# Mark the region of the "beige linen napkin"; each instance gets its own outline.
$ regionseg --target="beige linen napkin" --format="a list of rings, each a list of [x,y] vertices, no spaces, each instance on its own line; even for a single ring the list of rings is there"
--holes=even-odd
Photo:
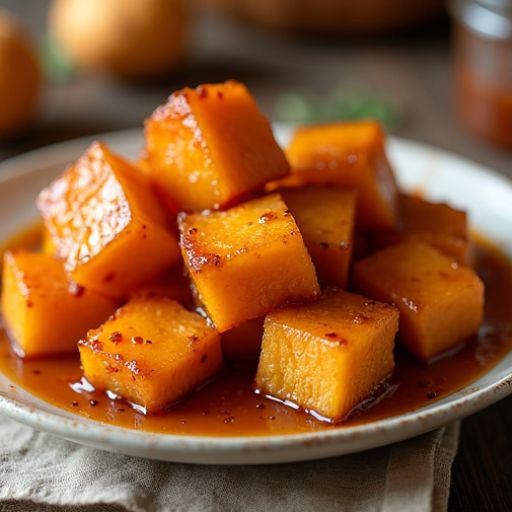
[[[106,511],[160,512],[219,511],[331,511],[406,511],[415,512],[446,511],[448,499],[451,467],[457,449],[459,425],[455,424],[399,444],[353,455],[311,462],[266,466],[204,466],[159,462],[109,453],[71,443],[0,417],[0,512]]]

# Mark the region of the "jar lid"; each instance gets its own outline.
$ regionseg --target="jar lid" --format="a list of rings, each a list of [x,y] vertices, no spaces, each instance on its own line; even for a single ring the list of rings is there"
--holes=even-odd
[[[452,0],[449,4],[450,10],[456,19],[472,31],[484,37],[491,39],[505,39],[512,38],[512,0]]]

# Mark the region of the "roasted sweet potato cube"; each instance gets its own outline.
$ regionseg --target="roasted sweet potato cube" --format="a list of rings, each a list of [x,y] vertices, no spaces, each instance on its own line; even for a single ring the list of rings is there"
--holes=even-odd
[[[342,420],[362,400],[372,394],[376,387],[392,372],[394,365],[393,351],[395,334],[398,328],[398,312],[394,307],[339,290],[328,289],[318,302],[300,306],[289,306],[270,313],[265,320],[263,341],[256,379],[257,389],[262,393],[291,402],[331,420]]]
[[[147,167],[160,189],[174,200],[185,210],[199,210],[231,205],[252,191],[262,187],[269,181],[289,174],[289,166],[283,152],[275,140],[269,123],[259,110],[253,97],[242,84],[232,81],[219,84],[202,85],[195,89],[186,88],[173,93],[165,104],[159,107],[145,123]]]
[[[357,192],[336,187],[328,188],[324,187],[308,186],[294,189],[281,189],[280,193],[291,212],[298,226],[316,269],[317,275],[321,283],[335,285],[344,288],[347,284],[347,280],[353,249],[353,241],[356,203]]]
[[[382,250],[355,264],[355,283],[358,290],[372,298],[396,304],[400,311],[400,333],[399,338],[409,351],[426,361],[452,348],[475,333],[483,320],[484,286],[472,269],[462,266],[432,247],[420,242],[405,242]]]
[[[150,166],[147,157],[144,152],[144,154],[138,159],[137,163],[137,167],[145,174],[151,175]]]
[[[257,360],[260,352],[263,333],[263,324],[264,318],[256,318],[245,322],[223,333],[221,337],[222,350],[225,358],[237,361],[242,361]]]
[[[248,320],[262,316],[285,303],[313,299],[320,293],[314,268],[298,228],[286,205],[277,193],[264,197],[249,201],[228,210],[207,215],[197,214],[184,214],[179,217],[182,253],[186,266],[195,286],[199,299],[220,332],[224,332]]]
[[[150,282],[130,293],[130,298],[169,298],[175,300],[185,307],[190,309],[194,307],[195,303],[191,288],[189,279],[184,274],[184,269],[179,265],[165,271]]]
[[[398,190],[394,175],[386,156],[383,131],[378,123],[367,121],[358,121],[309,126],[299,129],[294,135],[286,150],[292,171],[290,176],[280,182],[287,187],[308,184],[335,185],[358,189],[358,223],[366,228],[384,229],[393,227],[397,218],[396,203]]]
[[[52,237],[50,233],[46,227],[43,227],[42,234],[42,242],[41,246],[42,252],[43,252],[47,254],[56,256],[57,254],[57,250]]]
[[[77,351],[77,342],[89,329],[99,326],[116,308],[117,304],[112,300],[68,281],[62,262],[50,255],[22,250],[5,253],[2,283],[2,312],[5,325],[17,353],[25,358]]]
[[[149,178],[129,163],[114,155],[104,144],[94,143],[77,162],[40,194],[38,204],[46,226],[51,235],[58,255],[65,260],[65,267],[75,281],[88,288],[116,297],[126,296],[128,292],[157,275],[179,259],[179,250],[176,239],[168,227],[166,213],[151,185]]]
[[[96,388],[102,390],[109,390],[125,398],[144,412],[158,411],[175,402],[221,369],[223,362],[219,335],[215,329],[208,327],[204,318],[183,308],[178,302],[165,298],[144,299],[140,298],[131,300],[99,328],[89,332],[86,338],[79,343],[80,356],[85,378]]]
[[[407,241],[421,241],[436,248],[445,254],[455,258],[460,264],[469,264],[471,260],[472,246],[468,225],[466,212],[455,209],[443,203],[433,203],[416,196],[401,195],[399,199],[399,207],[400,217],[395,230],[379,231],[371,234],[373,248],[380,248]]]

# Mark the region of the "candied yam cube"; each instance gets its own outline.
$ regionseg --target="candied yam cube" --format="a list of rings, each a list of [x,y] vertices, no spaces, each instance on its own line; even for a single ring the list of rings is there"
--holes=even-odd
[[[416,196],[400,195],[399,202],[400,217],[395,230],[388,231],[380,231],[371,234],[373,248],[382,248],[390,245],[407,241],[421,241],[434,247],[445,254],[454,258],[461,264],[469,264],[471,260],[472,246],[468,225],[466,212],[454,209],[444,203],[433,203]]]
[[[166,298],[143,299],[139,298],[130,301],[100,327],[89,332],[86,338],[79,343],[81,362],[86,379],[97,389],[111,391],[125,398],[144,412],[153,412],[161,410],[179,399],[219,371],[223,366],[220,338],[216,330],[208,326],[204,318],[187,310],[176,301]]]
[[[181,236],[182,254],[188,271],[193,281],[199,301],[205,308],[219,331],[223,332],[248,320],[262,316],[271,310],[286,303],[314,299],[320,292],[314,268],[298,228],[286,205],[277,193],[241,204],[226,211],[208,214],[182,214],[178,220]]]
[[[129,291],[154,277],[179,259],[179,250],[176,239],[168,227],[166,213],[151,185],[149,178],[129,163],[114,155],[103,143],[93,143],[81,158],[39,195],[38,206],[59,256],[65,260],[65,267],[75,281],[88,288],[116,297],[125,296]]]
[[[159,188],[185,210],[204,210],[231,205],[252,191],[263,187],[268,181],[280,178],[289,173],[289,166],[283,152],[275,140],[269,123],[259,110],[253,97],[242,84],[232,81],[223,83],[202,85],[195,89],[186,88],[173,93],[165,104],[159,107],[145,123],[145,131],[147,166]]]
[[[398,311],[392,306],[339,290],[328,289],[319,301],[301,306],[290,306],[271,312],[265,319],[263,341],[256,379],[257,389],[263,393],[295,404],[331,420],[341,420],[362,400],[370,396],[375,389],[394,369],[393,351],[395,334],[398,328]]]
[[[482,323],[484,300],[484,285],[472,269],[462,266],[432,247],[420,242],[407,242],[386,248],[355,264],[355,283],[358,290],[372,298],[396,304],[400,311],[400,328],[399,339],[409,351],[426,361],[450,349],[474,334]]]
[[[77,342],[88,330],[101,324],[116,308],[117,304],[112,300],[68,281],[62,262],[48,254],[29,252],[24,249],[5,253],[2,283],[2,312],[5,325],[16,351],[20,356],[31,357],[72,352],[77,350]]]
[[[166,297],[175,300],[187,308],[193,308],[195,303],[190,284],[190,282],[184,274],[184,269],[180,265],[167,270],[150,282],[141,287],[134,290],[130,293],[130,298],[162,298]]]
[[[282,185],[293,186],[308,184],[334,185],[358,189],[358,223],[367,228],[383,229],[392,227],[397,219],[396,203],[398,190],[394,175],[386,156],[384,134],[379,124],[371,121],[357,121],[308,126],[299,129],[285,150],[292,169],[291,176],[281,181]]]
[[[144,154],[138,159],[137,164],[138,168],[145,174],[150,175],[151,173],[150,169],[150,165],[148,161],[147,156]]]
[[[53,255],[57,255],[57,250],[52,237],[50,233],[46,227],[43,227],[42,236],[42,242],[41,247],[42,251],[46,254]]]
[[[222,350],[225,358],[233,360],[257,360],[260,352],[263,333],[263,324],[264,318],[256,318],[245,322],[223,333],[221,337]]]
[[[330,188],[310,186],[293,189],[284,189],[280,190],[281,195],[289,208],[298,226],[316,269],[320,283],[336,285],[342,288],[346,287],[350,263],[352,258],[356,200],[357,195],[355,191],[334,187]]]

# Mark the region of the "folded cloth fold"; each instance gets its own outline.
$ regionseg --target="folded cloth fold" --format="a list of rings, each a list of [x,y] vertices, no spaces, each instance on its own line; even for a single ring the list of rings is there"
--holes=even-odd
[[[105,452],[72,443],[32,429],[5,418],[0,418],[0,512],[40,511],[44,512],[77,511],[119,512],[125,510],[136,512],[243,511],[323,511],[328,510],[351,511],[380,511],[387,512],[405,510],[415,512],[446,511],[449,493],[451,466],[457,450],[459,423],[455,424],[398,444],[352,455],[310,462],[260,466],[205,466],[160,462]]]

